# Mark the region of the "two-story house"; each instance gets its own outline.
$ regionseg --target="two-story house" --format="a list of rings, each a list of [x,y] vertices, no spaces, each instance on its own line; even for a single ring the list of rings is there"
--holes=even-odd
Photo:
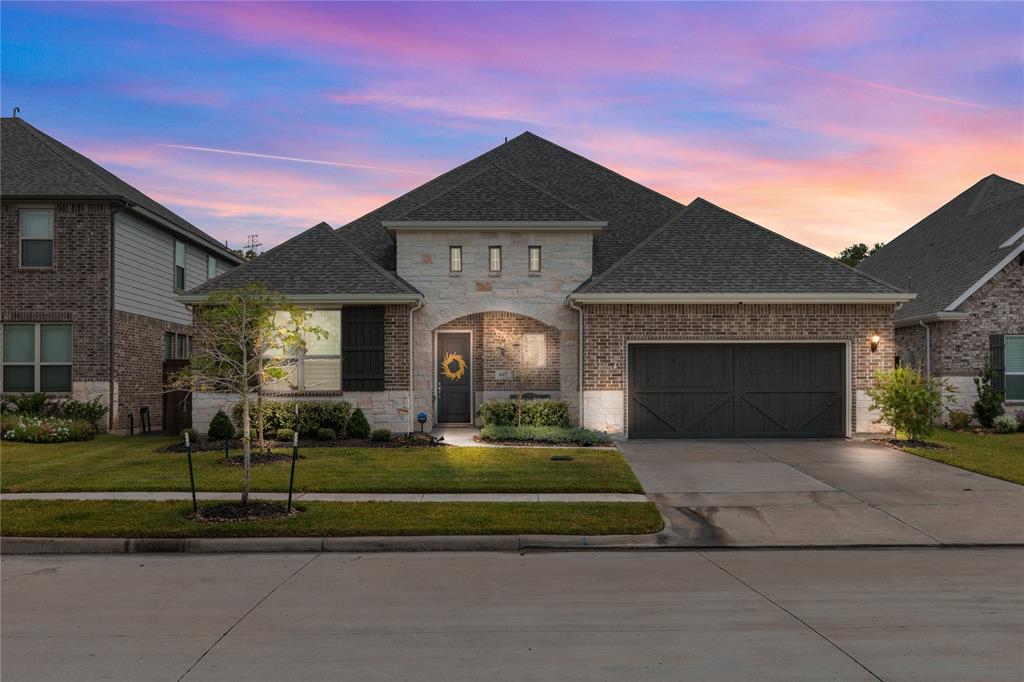
[[[130,413],[138,426],[140,409],[146,407],[154,430],[163,425],[163,362],[186,359],[190,351],[191,310],[174,297],[241,263],[237,255],[203,231],[79,153],[18,118],[3,118],[0,142],[0,202],[3,206],[0,227],[0,320],[2,324],[2,375],[0,388],[4,393],[41,392],[87,400],[99,396],[111,409],[108,425],[111,430],[125,430]]]
[[[315,321],[330,336],[311,342],[279,396],[284,399],[346,399],[364,408],[372,424],[398,431],[413,431],[417,413],[427,413],[428,424],[471,424],[482,402],[523,390],[567,401],[578,424],[633,437],[841,436],[886,428],[874,423],[866,394],[875,371],[893,365],[893,310],[914,296],[850,268],[699,198],[686,206],[537,136],[526,132],[336,230],[323,222],[216,280],[199,286],[178,300],[198,304],[211,292],[257,281],[314,310]],[[231,406],[230,395],[195,396],[194,423],[202,431],[216,409]]]

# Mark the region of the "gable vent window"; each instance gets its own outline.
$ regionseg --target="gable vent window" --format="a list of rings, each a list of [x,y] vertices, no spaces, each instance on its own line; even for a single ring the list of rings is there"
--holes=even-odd
[[[462,246],[449,246],[450,272],[456,272],[454,273],[462,272]]]
[[[21,267],[52,267],[53,261],[54,210],[46,208],[34,208],[19,210],[20,234],[21,243],[20,247]]]
[[[501,272],[502,268],[502,263],[501,246],[491,246],[489,249],[489,271],[493,273]]]
[[[541,246],[529,246],[529,273],[539,273],[541,270]]]
[[[185,285],[186,249],[185,243],[175,239],[174,246],[174,287],[178,290],[185,290]]]

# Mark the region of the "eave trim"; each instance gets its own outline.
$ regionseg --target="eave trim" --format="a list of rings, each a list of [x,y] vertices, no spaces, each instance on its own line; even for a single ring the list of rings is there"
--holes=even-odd
[[[372,304],[388,303],[397,304],[407,303],[411,304],[420,302],[424,300],[422,295],[405,293],[397,294],[320,294],[290,295],[280,294],[289,301],[295,304]],[[179,295],[175,300],[186,305],[203,304],[209,294]]]
[[[678,303],[683,304],[718,304],[769,303],[776,304],[799,303],[847,303],[870,304],[875,303],[894,304],[907,302],[915,298],[917,294],[903,293],[786,293],[728,293],[710,292],[708,293],[586,293],[570,294],[567,301],[579,303],[611,303],[656,304]]]
[[[945,309],[945,311],[954,311],[971,296],[1022,253],[1024,253],[1024,242],[1006,256],[995,266],[950,304]]]
[[[968,313],[958,312],[940,311],[898,320],[893,324],[897,327],[902,327],[918,325],[921,322],[930,322],[953,321],[961,320],[968,317]]]

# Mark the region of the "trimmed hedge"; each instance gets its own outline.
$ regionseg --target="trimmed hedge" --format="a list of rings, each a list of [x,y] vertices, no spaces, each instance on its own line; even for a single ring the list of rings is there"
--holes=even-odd
[[[298,430],[301,436],[310,436],[325,428],[334,430],[338,437],[344,437],[352,411],[351,403],[343,401],[276,401],[264,400],[263,407],[266,431],[272,433],[285,429]],[[233,409],[233,420],[241,431],[242,407],[240,403],[236,403]],[[255,402],[250,402],[251,425],[255,433],[258,423],[258,413]],[[294,412],[298,404],[298,418]]]
[[[522,426],[528,426],[569,428],[571,424],[568,406],[564,401],[544,400],[535,400],[522,402]],[[498,400],[484,403],[480,408],[478,412],[483,421],[484,426],[516,426],[517,403],[512,400]]]
[[[485,441],[547,443],[557,445],[580,445],[585,446],[608,445],[612,442],[610,437],[605,433],[582,428],[573,428],[538,426],[525,426],[521,427],[509,426],[489,425],[482,428],[480,434],[481,439]]]

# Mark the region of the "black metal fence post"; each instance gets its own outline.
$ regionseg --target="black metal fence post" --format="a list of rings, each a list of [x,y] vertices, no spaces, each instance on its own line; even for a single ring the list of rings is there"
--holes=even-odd
[[[298,432],[296,431],[293,435],[293,451],[292,455],[288,497],[287,508],[287,513],[290,513],[291,509],[294,479],[298,448]]]
[[[185,443],[187,451],[187,455],[190,479],[193,507],[194,513],[198,512],[193,466],[192,457],[192,447],[188,431],[185,434]]]

